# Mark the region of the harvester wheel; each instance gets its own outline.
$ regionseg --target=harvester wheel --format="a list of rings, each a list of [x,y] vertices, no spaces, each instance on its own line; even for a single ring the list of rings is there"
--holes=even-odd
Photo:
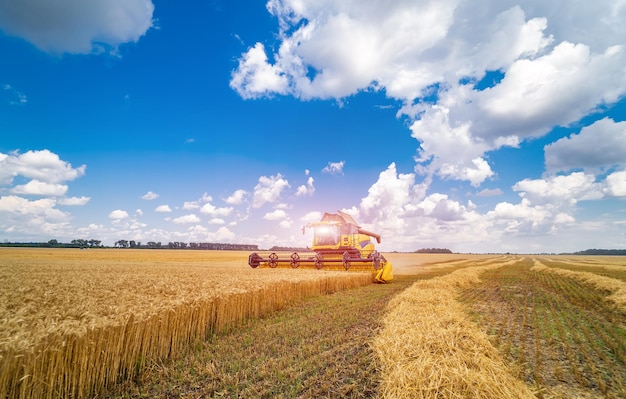
[[[322,269],[324,264],[323,256],[321,253],[317,253],[315,257],[315,267],[318,269]]]
[[[381,262],[381,256],[379,252],[375,251],[372,253],[372,257],[374,270],[378,270],[380,268]]]
[[[343,268],[344,266],[345,270],[349,270],[350,266],[351,266],[350,261],[350,253],[347,251],[346,250],[343,254],[342,260]]]
[[[271,253],[268,258],[268,264],[270,268],[276,268],[278,264],[278,255],[275,253]]]
[[[253,253],[249,255],[249,265],[253,268],[257,268],[260,264],[262,259],[261,255],[260,257],[257,253]]]
[[[297,252],[293,252],[291,255],[291,257],[290,264],[292,268],[298,268],[300,264],[300,258]]]

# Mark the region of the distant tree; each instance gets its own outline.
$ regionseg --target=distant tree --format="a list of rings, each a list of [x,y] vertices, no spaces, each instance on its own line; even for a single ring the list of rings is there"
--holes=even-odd
[[[78,247],[83,248],[88,246],[88,241],[84,239],[75,239],[70,242],[71,245]]]
[[[452,253],[452,251],[448,249],[444,248],[424,248],[416,251],[414,252],[419,253]]]
[[[99,247],[101,243],[101,240],[92,239],[88,240],[89,247]]]
[[[58,241],[56,239],[52,239],[48,241],[49,246],[53,247],[58,246]]]
[[[129,246],[129,242],[126,240],[118,240],[120,241],[116,241],[114,245],[115,247],[126,248]]]
[[[574,255],[610,255],[625,256],[626,254],[626,249],[587,249],[587,250],[575,252]]]

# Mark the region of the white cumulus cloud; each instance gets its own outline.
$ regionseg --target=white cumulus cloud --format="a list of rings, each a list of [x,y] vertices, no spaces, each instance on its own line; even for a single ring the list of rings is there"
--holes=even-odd
[[[297,189],[295,195],[298,196],[311,196],[315,192],[314,181],[313,177],[309,176],[307,180],[307,184],[305,185],[300,185]]]
[[[0,212],[4,212],[12,214],[30,216],[35,218],[54,219],[66,219],[68,215],[65,213],[55,208],[56,200],[47,198],[31,201],[22,197],[12,195],[0,197]]]
[[[258,184],[255,186],[253,195],[252,204],[252,208],[259,208],[267,203],[274,203],[279,201],[282,191],[290,186],[287,180],[279,173],[277,175],[268,177],[266,176],[261,176],[258,181]]]
[[[126,219],[130,216],[129,215],[126,211],[120,210],[119,209],[111,212],[108,216],[110,219],[115,220],[121,220]]]
[[[74,197],[60,198],[58,201],[59,205],[72,206],[83,206],[87,204],[90,200],[92,198],[84,196],[80,196],[82,197]]]
[[[52,196],[61,196],[65,195],[68,189],[68,186],[63,184],[56,184],[43,182],[36,180],[32,180],[27,183],[23,185],[17,185],[10,191],[15,194],[29,195]]]
[[[273,211],[266,213],[263,218],[267,220],[280,220],[284,219],[288,216],[287,215],[285,211],[281,209],[277,209]]]
[[[151,0],[96,0],[84,1],[62,0],[51,2],[36,0],[1,0],[0,5],[0,27],[5,33],[20,37],[30,42],[43,51],[54,53],[90,53],[100,51],[103,44],[115,50],[120,44],[138,41],[153,24],[152,18],[154,6]]]
[[[582,129],[579,134],[574,134],[560,139],[544,147],[546,168],[549,172],[567,171],[578,168],[592,169],[617,165],[626,165],[626,122],[615,122],[609,118],[604,118]]]
[[[343,174],[343,170],[345,163],[345,161],[341,161],[337,162],[328,162],[328,164],[322,169],[322,173],[335,174]]]
[[[619,197],[626,197],[626,170],[612,173],[606,178],[607,189],[607,193],[612,196]]]
[[[242,189],[238,189],[230,196],[225,200],[226,203],[232,205],[238,205],[243,203],[248,194],[248,192]]]
[[[419,146],[417,172],[442,178],[467,181],[476,187],[495,175],[486,153],[507,146],[517,147],[522,141],[544,135],[557,126],[568,126],[601,107],[613,104],[626,95],[626,5],[608,0],[581,2],[528,0],[522,3],[510,0],[462,0],[377,2],[372,0],[341,2],[310,0],[269,0],[266,9],[278,19],[278,45],[271,48],[257,42],[244,53],[232,75],[231,86],[244,98],[287,94],[301,99],[322,98],[342,99],[362,91],[384,91],[386,95],[404,103],[398,114],[412,119],[411,132]],[[498,78],[484,80],[495,73]]]
[[[182,216],[172,219],[171,221],[176,224],[182,224],[199,223],[200,219],[197,215],[193,214],[190,214]]]
[[[55,184],[73,180],[85,174],[86,164],[74,169],[70,163],[60,159],[58,155],[48,150],[39,150],[35,151],[28,151],[21,154],[17,151],[7,154],[0,153],[0,184],[11,184],[15,176],[20,176],[46,183]]]
[[[159,197],[159,194],[152,192],[153,191],[149,191],[141,197],[142,199],[147,200],[153,200]]]
[[[208,195],[209,194],[205,192],[202,197],[195,201],[188,201],[184,202],[183,209],[188,210],[199,209],[202,205],[202,204],[210,202],[213,200],[212,196]]]
[[[543,179],[525,179],[517,183],[513,187],[514,190],[519,192],[521,197],[528,199],[534,204],[552,204],[575,205],[578,201],[585,200],[599,199],[603,197],[602,186],[596,182],[595,176],[581,172],[577,172],[567,175],[561,175],[553,176]]]
[[[218,217],[224,217],[228,216],[233,212],[233,208],[231,207],[217,207],[210,203],[205,203],[200,210],[201,213],[207,214],[211,216]]]
[[[159,212],[166,213],[172,212],[172,209],[166,204],[162,204],[164,205],[160,205],[155,208],[155,212]]]
[[[244,98],[254,98],[275,93],[284,94],[287,92],[289,82],[284,72],[280,66],[272,65],[269,62],[263,44],[257,42],[240,60],[238,69],[232,76],[230,85],[234,89]]]

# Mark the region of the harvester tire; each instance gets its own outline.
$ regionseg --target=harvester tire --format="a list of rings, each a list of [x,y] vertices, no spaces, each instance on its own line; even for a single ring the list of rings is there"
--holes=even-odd
[[[380,268],[381,264],[381,256],[379,252],[378,251],[374,251],[372,254],[372,258],[374,270],[376,270],[376,271]]]
[[[342,259],[342,263],[345,270],[349,270],[350,266],[351,266],[350,261],[350,253],[347,251],[346,250],[343,254]]]
[[[290,260],[290,264],[292,268],[298,268],[300,265],[300,258],[297,252],[293,252],[291,255]]]
[[[251,253],[253,254],[250,254],[248,263],[252,268],[256,268],[260,265],[262,257],[260,256],[256,253]]]
[[[276,268],[278,265],[278,255],[275,253],[271,253],[268,258],[268,264],[270,268]]]
[[[315,257],[315,261],[314,263],[316,268],[318,269],[322,269],[324,264],[324,261],[323,256],[321,253],[317,253]]]

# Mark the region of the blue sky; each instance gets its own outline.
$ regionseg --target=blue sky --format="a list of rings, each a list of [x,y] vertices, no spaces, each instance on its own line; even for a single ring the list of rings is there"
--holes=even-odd
[[[311,237],[300,232],[303,224],[319,219],[324,211],[347,210],[365,227],[382,235],[382,251],[411,251],[426,247],[444,247],[461,252],[562,252],[596,248],[626,248],[626,2],[516,1],[413,0],[342,2],[321,0],[213,1],[168,2],[144,0],[57,1],[54,5],[40,0],[0,0],[0,241],[97,239],[110,246],[117,240],[247,243],[266,248],[276,245],[305,246]]]

